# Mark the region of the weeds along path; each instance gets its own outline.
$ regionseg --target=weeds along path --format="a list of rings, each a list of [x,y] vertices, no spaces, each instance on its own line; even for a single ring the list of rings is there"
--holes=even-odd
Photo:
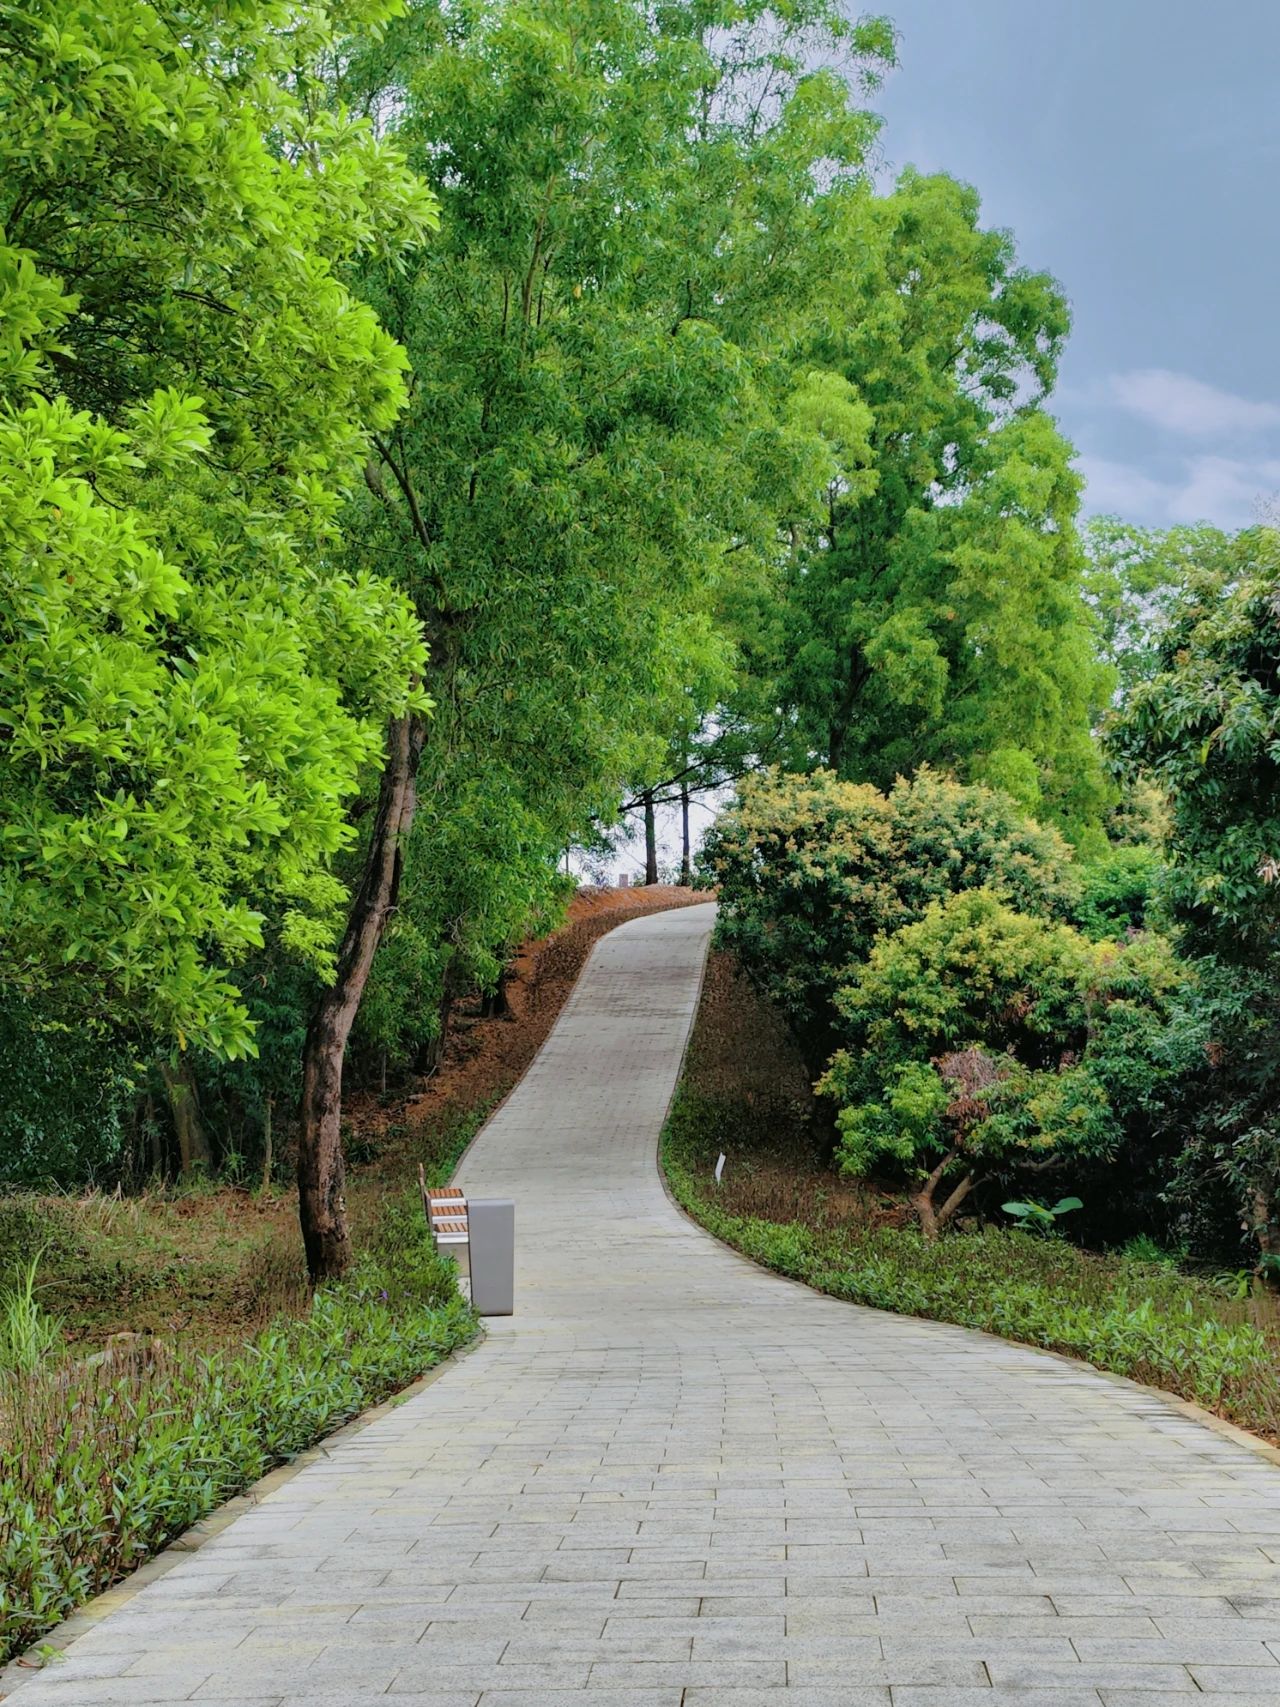
[[[518,1203],[518,1314],[432,1385],[301,1472],[75,1643],[64,1661],[18,1686],[22,1707],[206,1701],[352,1707],[384,1698],[435,1707],[1024,1707],[1140,1707],[1201,1692],[1245,1705],[1280,1701],[1280,1468],[1150,1393],[1061,1360],[952,1327],[877,1314],[819,1296],[747,1264],[686,1221],[664,1195],[654,1150],[694,1011],[713,910],[709,905],[638,919],[603,938],[537,1061],[464,1159],[461,1180],[477,1194],[512,1194]]]

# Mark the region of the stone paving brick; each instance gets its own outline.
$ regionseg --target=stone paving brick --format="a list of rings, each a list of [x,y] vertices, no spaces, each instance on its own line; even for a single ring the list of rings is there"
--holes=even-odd
[[[1270,1694],[1272,1701],[1280,1701],[1280,1671],[1274,1667],[1262,1667],[1242,1664],[1220,1665],[1204,1665],[1194,1664],[1189,1668],[1198,1688],[1206,1694]]]
[[[1280,1705],[1280,1470],[1158,1397],[1055,1358],[945,1325],[885,1316],[807,1293],[718,1247],[671,1206],[653,1162],[695,1004],[711,908],[639,919],[602,939],[541,1055],[467,1155],[460,1178],[473,1193],[517,1201],[517,1314],[427,1388],[302,1470],[69,1646],[66,1664],[8,1683],[18,1707],[174,1707],[191,1700],[236,1707],[714,1707],[1151,1707],[1201,1694],[1245,1707]]]
[[[1097,1690],[1083,1686],[1060,1689],[1020,1688],[965,1688],[908,1686],[892,1688],[892,1707],[1099,1707],[1103,1698]],[[1136,1697],[1126,1707],[1158,1707],[1158,1697],[1145,1693],[1140,1700]]]

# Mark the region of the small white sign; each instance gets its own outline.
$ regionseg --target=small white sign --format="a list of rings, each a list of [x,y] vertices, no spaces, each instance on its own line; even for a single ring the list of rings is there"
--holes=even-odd
[[[722,1176],[726,1160],[724,1153],[720,1153],[718,1159],[714,1172],[714,1179],[718,1186],[721,1182]]]

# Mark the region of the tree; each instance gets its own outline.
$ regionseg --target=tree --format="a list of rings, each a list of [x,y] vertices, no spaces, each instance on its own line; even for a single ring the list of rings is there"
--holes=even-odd
[[[1161,899],[1180,928],[1182,946],[1200,962],[1203,998],[1186,1016],[1201,1045],[1199,1084],[1188,1084],[1181,1189],[1190,1195],[1212,1181],[1226,1182],[1268,1281],[1280,1282],[1280,1127],[1275,1115],[1280,1055],[1280,772],[1275,733],[1280,715],[1280,531],[1262,526],[1231,537],[1208,529],[1154,541],[1157,571],[1174,552],[1186,575],[1151,643],[1151,665],[1132,687],[1108,726],[1108,742],[1125,774],[1151,774],[1168,797],[1171,821]]]
[[[843,777],[884,787],[922,762],[1000,787],[1078,836],[1097,819],[1107,794],[1089,726],[1107,698],[1108,677],[1095,660],[1093,623],[1082,596],[1083,561],[1074,527],[1079,485],[1068,447],[1038,402],[1051,390],[1069,316],[1053,280],[1018,266],[1008,234],[981,230],[977,195],[949,178],[906,172],[891,193],[848,204],[841,264],[830,278],[831,308],[807,347],[815,367],[841,378],[867,417],[861,446],[847,434],[845,471],[828,486],[825,516],[819,526],[799,533],[787,574],[776,678],[795,725],[794,769],[819,761]]]
[[[1184,1061],[1172,1039],[1171,1002],[1184,976],[1168,942],[1147,934],[1125,943],[1092,943],[1070,926],[1018,913],[989,890],[976,888],[931,904],[919,920],[877,940],[865,963],[834,998],[848,1036],[817,1088],[838,1102],[843,1168],[861,1176],[888,1167],[904,1171],[914,1184],[913,1203],[926,1236],[936,1237],[985,1177],[1009,1179],[1117,1155],[1131,1126],[1159,1118],[1162,1092],[1177,1080]]]
[[[1163,622],[1172,611],[1188,577],[1224,550],[1225,538],[1218,530],[1203,526],[1159,530],[1140,527],[1112,516],[1092,517],[1081,530],[1086,559],[1084,583],[1086,601],[1095,615],[1100,656],[1115,672],[1120,697],[1160,666],[1155,642]]]
[[[642,815],[645,846],[645,884],[659,882],[656,816],[659,807],[680,806],[681,840],[680,884],[692,883],[690,808],[695,798],[719,788],[755,763],[753,752],[738,739],[738,730],[721,712],[733,692],[736,678],[733,642],[727,630],[709,620],[705,650],[692,658],[672,710],[656,710],[653,736],[642,751],[634,795],[620,804],[617,815],[625,822],[630,815]]]
[[[362,500],[347,515],[352,561],[376,564],[410,594],[431,646],[435,714],[405,775],[404,813],[415,795],[431,806],[406,842],[405,819],[374,813],[349,929],[362,944],[378,936],[395,894],[367,874],[400,872],[385,843],[398,838],[410,863],[437,857],[437,828],[467,817],[477,800],[518,814],[523,846],[498,872],[456,873],[455,896],[480,896],[506,933],[512,912],[493,892],[533,893],[558,852],[616,804],[626,779],[642,772],[705,641],[714,585],[733,575],[749,578],[776,555],[780,517],[812,500],[797,495],[817,453],[813,432],[786,412],[791,370],[775,372],[768,350],[813,262],[819,173],[859,182],[872,122],[852,109],[846,82],[805,62],[832,41],[874,59],[886,50],[885,28],[851,26],[828,0],[709,0],[653,7],[636,0],[480,0],[446,10],[415,6],[377,49],[343,61],[343,95],[387,120],[443,209],[441,234],[408,269],[372,262],[359,270],[360,289],[408,352],[413,371],[409,409],[376,439]],[[301,1152],[336,1158],[343,1050],[370,966],[363,951],[345,957],[309,1033]],[[397,934],[417,938],[418,964],[447,978],[459,937],[477,949],[476,926],[435,913],[439,888],[405,876]],[[346,1247],[336,1211],[323,1266],[341,1267]],[[451,850],[480,863],[499,837]]]
[[[363,253],[398,258],[436,223],[432,196],[365,122],[323,100],[315,69],[339,26],[378,30],[392,8],[381,3],[241,8],[109,0],[91,12],[38,0],[0,16],[0,78],[7,121],[0,148],[0,710],[0,966],[17,995],[130,1030],[138,1048],[161,1047],[175,1087],[191,1076],[178,1059],[190,1044],[229,1058],[254,1049],[253,1030],[233,969],[251,951],[270,944],[328,977],[345,890],[332,865],[353,834],[344,809],[379,756],[385,724],[425,710],[423,636],[409,603],[385,582],[338,561],[335,520],[372,430],[389,428],[405,396],[403,354],[337,277]]]

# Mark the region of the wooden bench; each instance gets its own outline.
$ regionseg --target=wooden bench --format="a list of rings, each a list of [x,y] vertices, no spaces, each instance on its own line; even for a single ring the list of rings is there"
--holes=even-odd
[[[424,1168],[419,1165],[420,1189],[424,1210],[434,1243],[438,1247],[469,1245],[469,1222],[467,1202],[461,1189],[453,1186],[431,1187],[426,1186]]]
[[[511,1316],[514,1306],[514,1204],[511,1200],[478,1198],[470,1206],[461,1187],[427,1187],[424,1166],[418,1165],[421,1198],[431,1237],[437,1250],[450,1250],[459,1263],[459,1281],[479,1315]]]

